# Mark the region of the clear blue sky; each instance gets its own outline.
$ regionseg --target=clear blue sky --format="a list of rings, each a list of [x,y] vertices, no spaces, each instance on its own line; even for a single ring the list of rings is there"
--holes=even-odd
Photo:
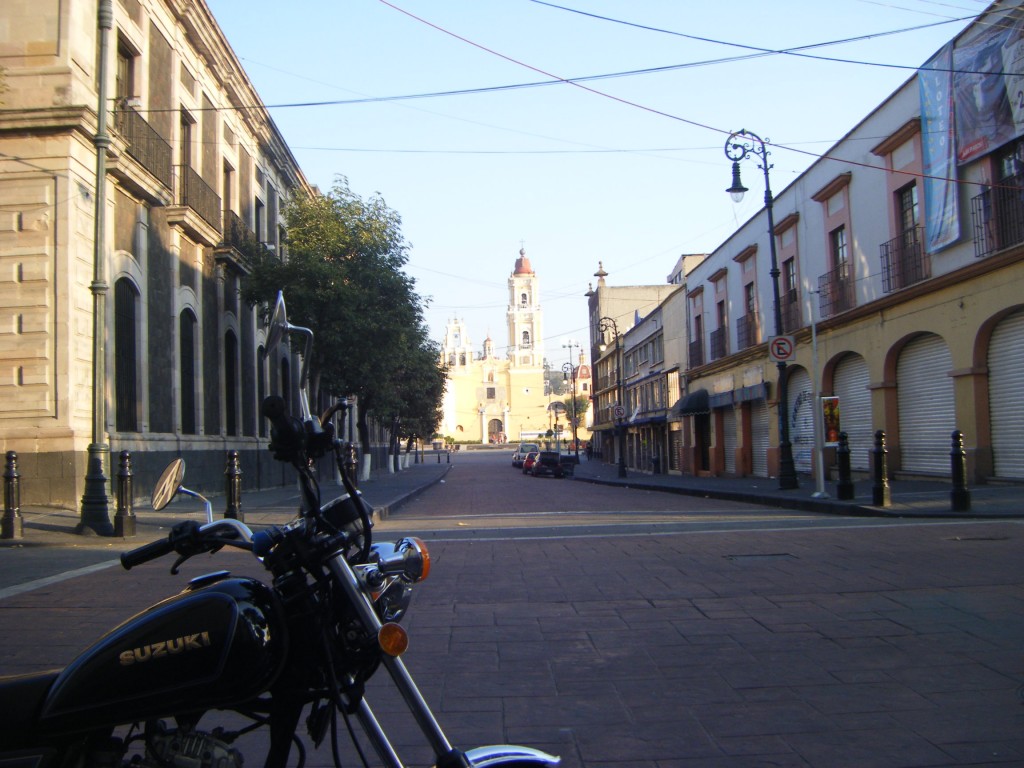
[[[567,358],[564,341],[587,339],[586,288],[601,260],[613,286],[664,282],[679,254],[711,251],[761,206],[763,188],[752,163],[743,180],[753,192],[735,206],[724,191],[732,179],[722,148],[729,131],[746,128],[777,144],[823,153],[907,79],[925,60],[987,6],[979,0],[797,0],[717,2],[686,0],[565,0],[556,4],[519,0],[206,0],[310,182],[327,190],[341,174],[362,197],[377,193],[403,217],[403,233],[411,245],[408,272],[431,303],[426,316],[438,341],[448,317],[465,318],[475,347],[490,333],[500,351],[506,339],[507,281],[522,242],[541,282],[546,354],[556,368]],[[582,88],[564,83],[466,94],[324,106],[278,107],[273,105],[403,96],[534,83],[659,68],[663,71],[590,80]],[[778,193],[814,158],[779,148],[773,152],[772,186]],[[776,51],[865,36],[870,39],[803,50],[803,54],[884,66],[784,55],[749,56],[758,48]],[[938,23],[930,28],[883,34]]]

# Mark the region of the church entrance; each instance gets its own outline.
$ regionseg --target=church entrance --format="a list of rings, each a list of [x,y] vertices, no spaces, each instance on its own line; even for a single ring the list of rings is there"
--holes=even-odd
[[[491,419],[488,424],[488,442],[492,444],[503,444],[507,442],[507,436],[504,431],[504,427],[503,422],[499,419]]]

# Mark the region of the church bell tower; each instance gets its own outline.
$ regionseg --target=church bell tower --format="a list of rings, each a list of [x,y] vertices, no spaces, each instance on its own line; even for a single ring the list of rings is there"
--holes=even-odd
[[[509,343],[509,357],[514,367],[529,368],[539,368],[543,366],[542,310],[539,301],[539,288],[538,279],[526,254],[525,249],[521,248],[512,273],[508,280],[509,292],[509,304],[507,316]]]

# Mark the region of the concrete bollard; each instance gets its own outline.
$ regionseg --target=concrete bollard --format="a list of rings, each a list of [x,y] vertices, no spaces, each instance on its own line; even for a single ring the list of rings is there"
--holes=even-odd
[[[872,450],[873,472],[872,505],[885,507],[890,506],[891,500],[888,478],[887,459],[887,449],[885,445],[885,434],[883,430],[877,430],[875,434],[875,444]]]
[[[952,489],[950,493],[951,501],[951,510],[955,512],[965,512],[970,510],[971,506],[970,493],[966,485],[966,453],[963,446],[963,434],[958,430],[954,430],[951,435],[952,445],[950,454],[951,458]]]
[[[225,518],[238,520],[244,523],[244,516],[241,503],[241,484],[242,472],[240,467],[238,450],[228,451],[225,471],[226,485],[225,489],[226,499]]]
[[[130,452],[122,451],[119,455],[119,466],[117,474],[116,497],[116,510],[114,518],[114,536],[125,538],[134,537],[136,533],[136,517],[133,507],[133,477]]]
[[[20,476],[17,470],[17,455],[15,451],[7,451],[6,456],[6,465],[4,475],[4,510],[0,535],[1,539],[23,539],[23,520],[20,510]]]
[[[848,436],[846,432],[840,432],[838,439],[837,455],[838,475],[836,487],[836,497],[840,500],[853,500],[855,496],[854,484],[852,480],[850,451],[848,441]]]

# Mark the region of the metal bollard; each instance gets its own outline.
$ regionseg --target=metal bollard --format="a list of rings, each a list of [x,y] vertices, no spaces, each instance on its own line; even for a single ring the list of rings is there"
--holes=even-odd
[[[952,489],[950,493],[952,512],[965,512],[970,510],[971,506],[970,493],[966,485],[966,453],[963,446],[963,434],[958,430],[954,430],[951,436],[952,442],[951,453]]]
[[[17,455],[15,451],[7,451],[6,456],[6,466],[4,474],[4,511],[0,533],[0,539],[23,539],[23,520],[20,510],[20,476],[17,470]]]
[[[449,450],[446,455],[446,463],[450,464],[451,455],[451,451]]]
[[[345,458],[344,460],[345,470],[353,486],[358,487],[358,474],[357,470],[358,464],[357,451],[354,443],[349,442],[344,446]]]
[[[224,474],[226,479],[226,499],[225,518],[234,519],[244,522],[244,514],[241,507],[241,484],[242,472],[240,468],[238,451],[232,450],[227,453],[227,462]]]
[[[440,458],[441,460],[441,454],[439,450],[436,454],[437,458],[437,463],[439,464],[441,463]]]
[[[839,432],[837,452],[838,476],[836,487],[836,495],[838,500],[853,500],[855,496],[854,485],[852,480],[850,451],[848,441],[848,436],[846,432]]]
[[[133,478],[130,452],[122,451],[119,455],[119,466],[117,475],[116,498],[116,510],[114,518],[114,536],[125,538],[134,537],[136,533],[136,517],[133,507]]]
[[[882,429],[875,432],[875,444],[872,450],[873,468],[873,475],[872,502],[874,506],[889,506],[891,502],[887,465],[887,449],[885,445],[885,434]]]

